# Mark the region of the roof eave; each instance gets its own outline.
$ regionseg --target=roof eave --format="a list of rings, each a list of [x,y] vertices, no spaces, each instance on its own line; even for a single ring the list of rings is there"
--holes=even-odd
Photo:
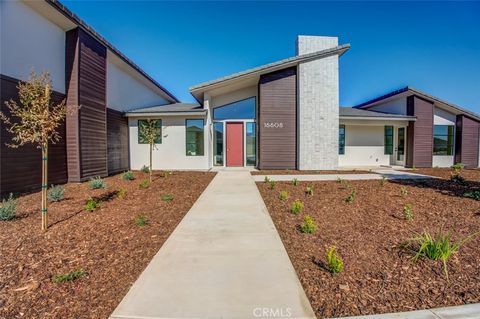
[[[201,111],[179,111],[157,112],[130,112],[124,113],[125,118],[126,117],[154,117],[163,116],[161,117],[170,116],[204,116],[207,114],[207,110],[203,110]]]
[[[381,121],[379,120],[390,121],[416,121],[416,118],[414,117],[378,117],[358,116],[340,116],[338,117],[342,120],[376,120]]]

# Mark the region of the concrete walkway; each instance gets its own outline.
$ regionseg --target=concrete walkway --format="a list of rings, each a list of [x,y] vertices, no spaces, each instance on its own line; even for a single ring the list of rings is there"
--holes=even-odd
[[[275,181],[292,181],[295,177],[300,181],[337,181],[339,178],[347,180],[380,180],[384,177],[391,180],[412,179],[425,179],[436,178],[436,177],[403,171],[399,171],[391,169],[377,169],[372,171],[372,173],[358,174],[299,174],[279,175],[253,175],[253,179],[257,182],[260,181],[264,181],[265,177],[266,176]]]
[[[297,277],[292,265],[250,173],[246,171],[219,172],[156,255],[112,314],[111,318],[245,318],[271,317],[315,318],[313,311]]]

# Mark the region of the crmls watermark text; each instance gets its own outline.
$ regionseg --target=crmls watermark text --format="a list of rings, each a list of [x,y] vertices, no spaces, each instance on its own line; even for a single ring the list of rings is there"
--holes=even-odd
[[[254,317],[259,318],[290,318],[292,314],[291,308],[287,307],[288,308],[274,308],[262,307],[258,307],[253,309],[253,313]]]

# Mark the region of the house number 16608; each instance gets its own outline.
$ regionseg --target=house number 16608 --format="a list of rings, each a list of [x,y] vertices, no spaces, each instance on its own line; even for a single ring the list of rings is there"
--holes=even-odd
[[[264,127],[267,128],[283,128],[283,123],[281,122],[264,122]]]

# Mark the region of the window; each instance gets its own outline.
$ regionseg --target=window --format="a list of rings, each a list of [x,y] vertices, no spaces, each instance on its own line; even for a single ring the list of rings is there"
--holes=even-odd
[[[384,154],[387,155],[392,155],[393,153],[393,144],[394,136],[393,138],[394,133],[393,126],[385,126],[384,129]]]
[[[448,156],[449,155],[453,155],[454,137],[454,126],[450,125],[434,125],[433,151],[433,155],[438,155],[442,156],[444,155]]]
[[[246,125],[246,165],[255,166],[256,164],[256,124],[253,122],[247,122]]]
[[[228,104],[223,106],[217,107],[213,109],[213,116],[214,120],[239,119],[256,119],[256,97],[252,97],[246,99]]]
[[[223,151],[223,145],[224,127],[222,122],[215,122],[213,123],[214,133],[214,165],[217,166],[223,166],[224,162]]]
[[[194,120],[186,120],[186,156],[204,156],[204,119],[196,119]]]
[[[339,153],[340,155],[344,155],[345,153],[345,125],[340,125],[339,128]]]
[[[138,143],[141,144],[149,144],[147,139],[145,135],[145,131],[148,127],[149,125],[153,125],[157,128],[157,133],[156,137],[155,144],[161,144],[162,142],[162,122],[159,118],[155,120],[138,120]]]

